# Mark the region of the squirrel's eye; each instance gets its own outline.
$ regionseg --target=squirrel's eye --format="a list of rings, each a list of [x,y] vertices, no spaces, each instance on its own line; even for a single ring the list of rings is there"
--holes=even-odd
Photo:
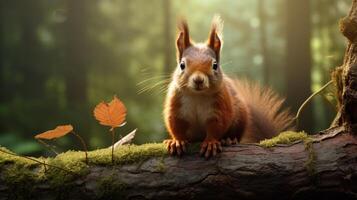
[[[212,65],[212,68],[215,70],[219,69],[218,68],[218,64],[215,60]]]
[[[181,60],[180,65],[181,70],[184,70],[185,68],[185,63],[186,62],[182,61]]]

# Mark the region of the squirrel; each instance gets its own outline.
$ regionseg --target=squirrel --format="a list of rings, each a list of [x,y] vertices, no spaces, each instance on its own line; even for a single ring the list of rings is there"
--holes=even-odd
[[[282,110],[282,106],[284,99],[280,97],[272,90],[268,88],[263,88],[256,84],[251,83],[245,80],[234,79],[227,76],[223,71],[220,65],[220,54],[223,43],[222,36],[223,22],[217,14],[213,19],[207,42],[203,43],[194,43],[189,36],[189,32],[188,25],[185,19],[181,19],[178,24],[179,32],[176,41],[177,59],[178,64],[172,76],[168,89],[165,101],[163,114],[166,127],[172,139],[164,140],[169,154],[181,156],[186,150],[186,144],[194,142],[202,142],[199,154],[208,158],[222,151],[222,145],[229,145],[239,143],[254,143],[264,139],[270,138],[276,135],[280,132],[291,128],[293,118],[288,109]]]

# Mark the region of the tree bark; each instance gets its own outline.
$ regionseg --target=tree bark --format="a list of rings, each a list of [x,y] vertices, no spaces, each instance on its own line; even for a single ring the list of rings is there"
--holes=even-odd
[[[348,39],[348,43],[345,54],[344,60],[342,65],[336,70],[334,74],[338,90],[337,95],[338,99],[340,102],[340,110],[336,118],[334,125],[344,125],[348,128],[350,132],[356,135],[357,133],[357,0],[353,0],[350,12],[348,14],[345,18],[340,21],[340,30],[343,35]]]
[[[241,144],[226,148],[218,157],[209,160],[199,157],[197,153],[186,155],[181,158],[170,157],[162,158],[153,158],[141,163],[113,167],[105,166],[90,166],[88,174],[84,176],[76,178],[62,186],[56,188],[49,185],[50,180],[38,184],[20,182],[10,185],[0,180],[0,199],[14,199],[18,198],[47,199],[55,198],[60,199],[186,199],[311,199],[315,198],[322,199],[357,199],[357,138],[344,132],[344,127],[329,130],[313,138],[312,145],[305,145],[301,142],[290,145],[281,145],[271,148],[266,148],[252,144]],[[20,193],[19,188],[30,190]],[[102,180],[110,180],[104,184]],[[29,185],[25,189],[22,185]],[[28,196],[20,196],[24,193]]]

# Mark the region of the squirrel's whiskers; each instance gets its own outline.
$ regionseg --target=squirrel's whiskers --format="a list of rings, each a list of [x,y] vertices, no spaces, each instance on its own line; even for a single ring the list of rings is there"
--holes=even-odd
[[[145,92],[150,92],[156,89],[160,86],[165,86],[165,88],[170,81],[170,78],[165,78],[164,80],[162,76],[160,77],[152,77],[142,81],[137,84],[141,88],[138,90],[138,94],[141,94]],[[158,79],[163,79],[158,81],[157,81]],[[144,87],[141,87],[142,85]]]

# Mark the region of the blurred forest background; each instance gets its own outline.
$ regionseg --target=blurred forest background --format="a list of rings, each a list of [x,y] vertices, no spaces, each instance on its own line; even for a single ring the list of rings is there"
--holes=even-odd
[[[0,96],[0,144],[18,153],[34,155],[52,155],[32,138],[35,134],[51,129],[60,124],[72,124],[77,132],[85,138],[91,149],[107,147],[111,144],[108,128],[98,125],[92,114],[93,107],[102,100],[109,101],[116,94],[128,107],[127,125],[117,130],[117,134],[123,136],[135,128],[139,128],[134,142],[138,144],[147,142],[160,141],[167,136],[161,115],[164,93],[160,84],[176,67],[175,54],[176,20],[178,16],[185,16],[188,20],[193,39],[197,41],[206,41],[212,16],[218,12],[225,22],[222,65],[225,72],[233,76],[246,77],[272,87],[281,94],[287,96],[287,104],[294,113],[303,101],[313,92],[330,80],[330,73],[333,68],[341,64],[345,46],[345,41],[339,32],[338,20],[347,14],[351,1],[346,0],[167,0],[12,0],[0,0]],[[324,94],[315,98],[304,111],[300,128],[311,133],[327,128],[336,114],[331,86]],[[58,149],[78,149],[79,145],[70,135],[55,142]],[[145,87],[153,88],[148,91],[140,92]]]

